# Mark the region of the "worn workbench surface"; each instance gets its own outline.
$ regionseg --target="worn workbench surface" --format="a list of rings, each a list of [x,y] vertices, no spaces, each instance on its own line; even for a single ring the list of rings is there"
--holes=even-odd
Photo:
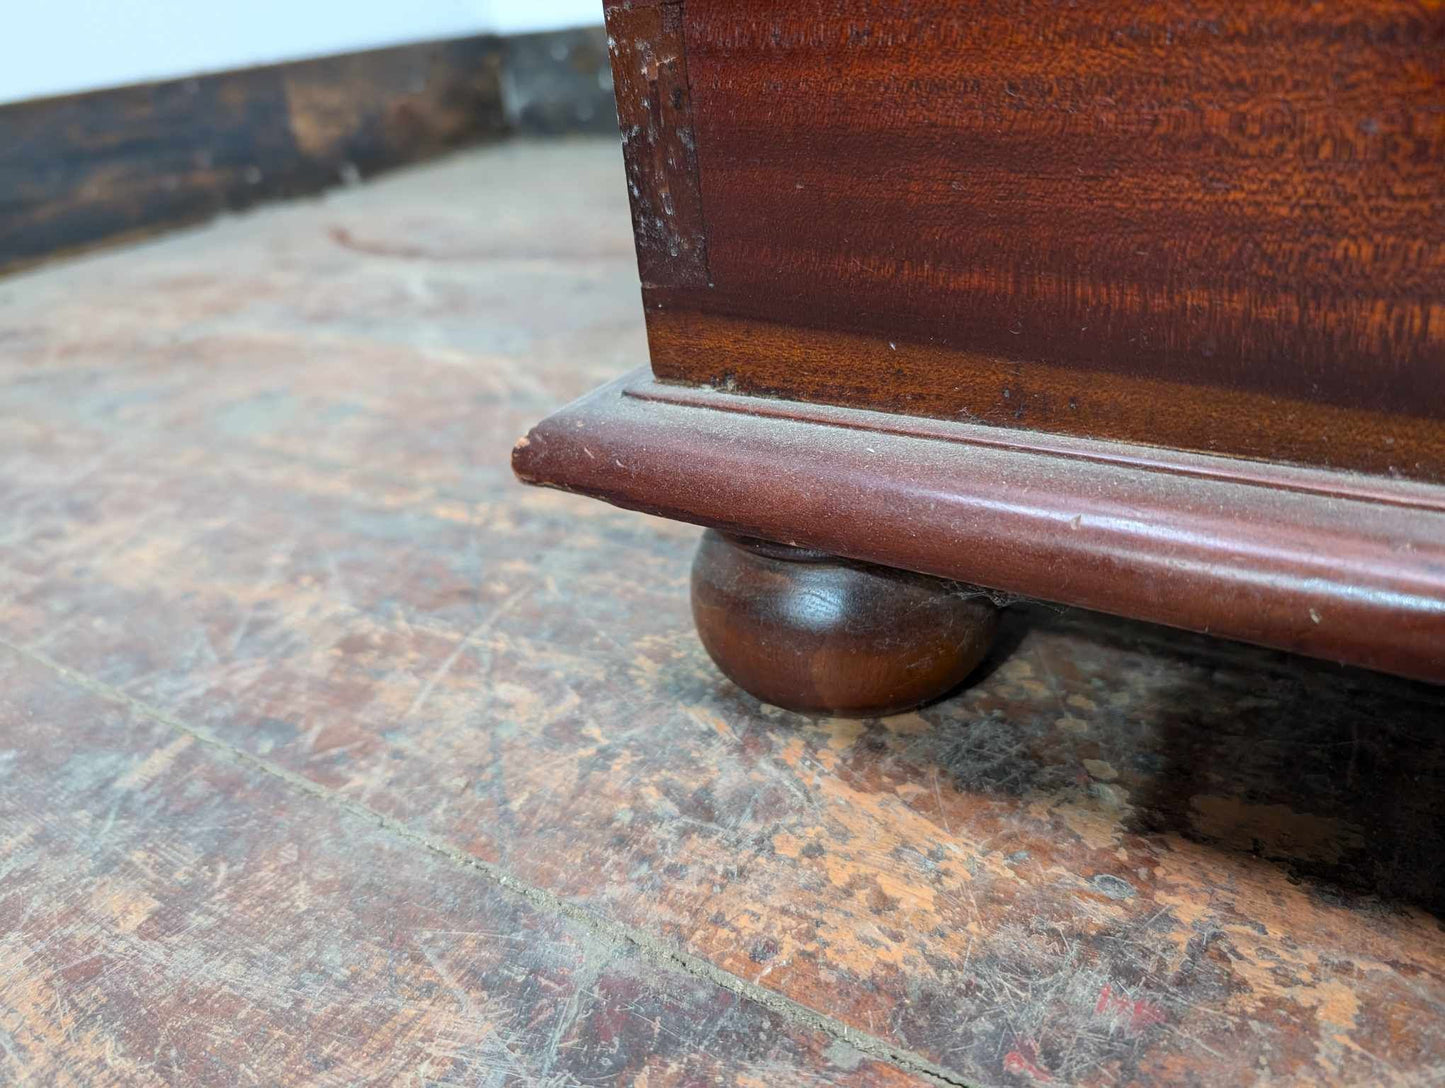
[[[880,722],[815,721],[760,707],[719,679],[694,638],[685,581],[697,530],[514,484],[507,465],[512,439],[553,407],[646,358],[619,152],[610,142],[505,146],[315,201],[0,281],[0,1080],[54,1084],[989,1084],[1427,1083],[1445,1080],[1445,752],[1441,691],[1088,615],[1019,609],[981,683],[938,707]]]

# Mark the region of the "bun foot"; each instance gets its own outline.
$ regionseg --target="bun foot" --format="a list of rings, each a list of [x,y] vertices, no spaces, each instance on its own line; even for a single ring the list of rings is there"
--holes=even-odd
[[[991,600],[966,586],[928,576],[846,560],[818,552],[708,531],[702,540],[692,568],[691,597],[694,617],[703,645],[719,668],[735,683],[764,702],[806,713],[861,717],[897,713],[937,699],[962,683],[986,655],[996,630],[998,609]]]

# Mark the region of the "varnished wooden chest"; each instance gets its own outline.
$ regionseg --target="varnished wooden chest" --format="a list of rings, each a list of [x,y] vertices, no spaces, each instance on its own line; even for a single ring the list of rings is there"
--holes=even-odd
[[[704,640],[723,668],[765,699],[803,708],[868,713],[916,702],[957,681],[981,656],[1001,593],[1062,602],[1445,682],[1445,10],[1433,3],[1383,0],[1344,5],[1167,1],[1102,4],[990,0],[631,0],[606,7],[652,366],[556,414],[520,443],[513,461],[521,478],[712,527],[694,575],[694,605]]]

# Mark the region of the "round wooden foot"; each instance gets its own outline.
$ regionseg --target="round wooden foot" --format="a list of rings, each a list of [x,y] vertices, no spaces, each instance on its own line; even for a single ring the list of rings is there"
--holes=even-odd
[[[765,702],[801,712],[860,717],[897,713],[937,698],[961,683],[986,655],[997,624],[997,607],[988,599],[950,582],[902,571],[843,560],[826,554],[708,531],[693,564],[691,590],[693,614],[703,644],[720,669],[738,685]]]

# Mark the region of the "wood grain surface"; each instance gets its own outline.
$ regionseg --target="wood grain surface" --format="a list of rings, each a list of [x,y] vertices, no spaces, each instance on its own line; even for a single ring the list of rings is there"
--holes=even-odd
[[[0,541],[0,963],[0,1077],[59,1083],[406,1083],[410,1082],[840,1084],[1428,1084],[1444,1076],[1445,746],[1439,690],[1083,613],[1014,609],[983,679],[965,695],[921,713],[864,721],[811,719],[762,708],[718,676],[692,632],[686,585],[697,530],[515,484],[507,462],[512,438],[544,414],[644,358],[622,166],[610,142],[498,148],[317,201],[7,280],[0,291],[0,501],[6,514]]]
[[[508,37],[489,35],[412,44],[0,106],[0,269],[12,269],[62,253],[159,231],[282,198],[314,193],[508,133],[616,132],[606,38],[600,26]]]
[[[296,786],[111,688],[85,683],[10,647],[0,650],[0,733],[4,739],[6,788],[0,792],[0,826],[5,838],[5,877],[0,908],[0,1031],[6,1043],[0,1073],[8,1084],[620,1084],[781,1083],[812,1075],[836,1084],[921,1084],[816,1031],[799,1030],[758,1004],[689,974],[641,959],[625,936],[584,926],[483,879],[464,860],[387,827],[315,789]]]
[[[1387,0],[1333,7],[1279,0],[1242,6],[1211,0],[1118,3],[1092,7],[1033,0],[873,2],[869,0],[689,0],[663,9],[680,13],[691,90],[685,117],[654,116],[657,126],[682,125],[695,140],[709,281],[679,285],[642,268],[657,375],[812,400],[1445,480],[1445,218],[1445,15],[1434,2]],[[617,39],[635,31],[630,3],[611,15]],[[618,79],[623,111],[650,108]]]
[[[692,110],[681,11],[679,4],[642,4],[618,6],[608,12],[608,37],[621,136],[623,142],[639,267],[643,283],[705,288],[709,281],[695,138],[690,122]]]

